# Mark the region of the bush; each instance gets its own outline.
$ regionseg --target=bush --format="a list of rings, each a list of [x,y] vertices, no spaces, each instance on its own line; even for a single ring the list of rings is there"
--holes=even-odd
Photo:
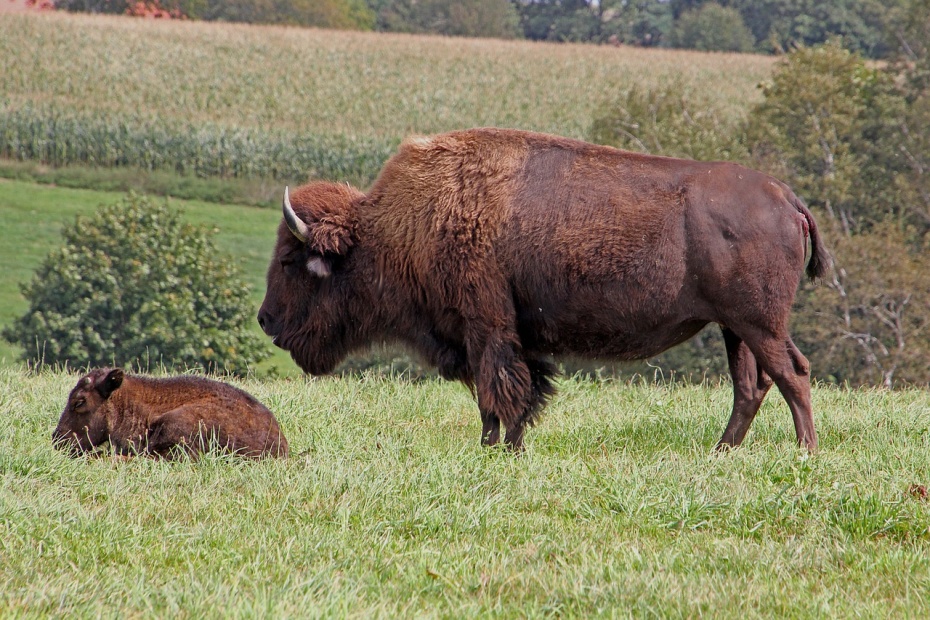
[[[713,108],[688,91],[682,82],[677,81],[657,90],[642,89],[634,86],[612,103],[607,104],[601,114],[594,119],[588,138],[593,142],[651,154],[707,160],[737,160],[745,158],[746,154],[739,137],[738,127],[729,126]]]
[[[38,364],[68,364],[74,366],[132,365],[138,368],[160,363],[170,368],[202,367],[207,371],[242,373],[269,355],[262,339],[245,327],[253,318],[248,289],[228,257],[219,256],[208,231],[181,223],[180,213],[131,193],[122,202],[101,208],[90,218],[78,217],[74,224],[63,229],[61,247],[52,251],[23,290],[30,309],[1,333],[6,340],[25,348],[24,360]]]

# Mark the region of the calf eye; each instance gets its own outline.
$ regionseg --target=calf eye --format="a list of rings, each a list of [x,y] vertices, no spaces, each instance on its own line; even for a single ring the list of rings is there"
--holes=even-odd
[[[83,398],[79,398],[74,401],[74,408],[82,407],[86,402],[87,401]]]

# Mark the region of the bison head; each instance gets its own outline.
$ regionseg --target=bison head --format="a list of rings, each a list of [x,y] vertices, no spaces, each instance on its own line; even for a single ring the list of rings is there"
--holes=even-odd
[[[52,436],[55,447],[59,449],[68,449],[75,455],[93,450],[109,440],[109,432],[105,411],[102,407],[110,397],[122,384],[124,376],[121,369],[98,369],[82,377],[70,393],[66,405]]]
[[[356,253],[357,227],[356,207],[363,194],[345,185],[319,182],[302,186],[289,195],[286,188],[283,203],[284,218],[279,227],[276,246],[268,269],[266,294],[258,315],[259,324],[277,346],[290,352],[293,359],[306,373],[319,374],[330,373],[349,351],[358,335],[358,283],[364,279],[352,263],[352,255]]]

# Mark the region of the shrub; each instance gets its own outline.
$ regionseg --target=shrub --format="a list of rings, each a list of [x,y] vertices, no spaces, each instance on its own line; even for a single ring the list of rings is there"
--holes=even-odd
[[[746,154],[739,137],[738,128],[728,125],[713,108],[688,91],[681,81],[675,81],[662,88],[656,89],[642,89],[635,86],[604,107],[603,112],[594,119],[588,137],[592,142],[653,154],[707,160],[731,159],[736,160],[744,158]]]
[[[140,367],[161,363],[170,368],[201,367],[208,371],[241,373],[269,355],[261,338],[245,328],[252,319],[248,288],[229,259],[218,254],[209,232],[181,222],[181,213],[131,193],[121,203],[101,207],[91,218],[81,217],[62,230],[62,246],[50,252],[31,282],[21,288],[30,308],[1,333],[6,340],[25,348],[24,360],[39,364],[68,364],[75,366],[130,365]]]

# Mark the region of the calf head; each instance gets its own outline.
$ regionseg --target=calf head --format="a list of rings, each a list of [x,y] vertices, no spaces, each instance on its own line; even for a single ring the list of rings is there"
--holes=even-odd
[[[277,241],[267,274],[267,291],[258,315],[259,324],[276,345],[290,352],[294,360],[304,371],[316,374],[330,373],[347,353],[351,314],[347,306],[353,296],[354,282],[347,264],[357,240],[356,206],[364,194],[348,186],[333,183],[317,182],[300,187],[291,194],[285,189],[283,205],[283,220],[279,227]]]
[[[122,384],[124,376],[122,369],[96,369],[81,378],[70,393],[65,407],[52,437],[56,448],[70,450],[73,455],[91,451],[109,440],[109,432],[104,405],[110,397]]]

